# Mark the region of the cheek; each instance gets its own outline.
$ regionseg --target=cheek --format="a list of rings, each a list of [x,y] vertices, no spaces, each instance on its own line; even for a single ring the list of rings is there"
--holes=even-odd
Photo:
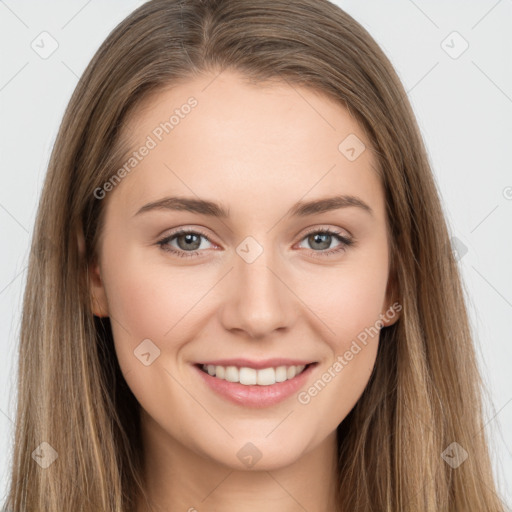
[[[115,349],[118,361],[127,383],[139,402],[148,410],[158,411],[163,403],[179,403],[181,390],[165,370],[172,367],[169,363],[193,334],[187,321],[187,313],[200,296],[198,286],[191,285],[190,271],[171,270],[164,265],[148,264],[147,254],[143,258],[143,251],[126,249],[123,259],[109,258],[109,249],[105,247],[105,277],[104,282],[107,293]]]
[[[164,365],[176,356],[181,347],[194,337],[195,327],[194,316],[207,301],[198,303],[208,290],[214,287],[218,276],[206,267],[167,266],[164,258],[155,263],[154,256],[160,250],[156,247],[148,265],[148,249],[135,249],[125,248],[122,259],[113,256],[114,243],[109,247],[105,247],[104,259],[106,263],[104,269],[106,287],[115,347],[121,368],[127,371],[140,366],[140,362],[134,356],[134,352],[144,340],[150,339],[159,350],[158,366]]]
[[[107,294],[109,311],[116,349],[121,366],[124,362],[132,364],[133,350],[144,340],[148,339],[153,340],[161,349],[163,334],[175,324],[176,318],[183,308],[183,289],[177,287],[175,282],[168,282],[163,274],[157,271],[155,265],[149,265],[140,257],[141,253],[126,246],[122,252],[123,258],[115,257],[113,249],[116,243],[112,242],[109,246],[105,246],[104,259],[104,284]]]
[[[305,411],[317,410],[322,412],[327,428],[335,428],[346,416],[357,402],[367,385],[375,364],[378,349],[381,314],[385,312],[385,298],[388,275],[388,262],[384,248],[380,247],[369,253],[372,257],[347,259],[338,269],[329,269],[329,277],[324,270],[316,275],[317,279],[308,279],[309,286],[302,286],[301,294],[309,309],[315,313],[316,329],[324,333],[323,338],[330,350],[330,356],[324,361],[315,381],[310,388],[302,390],[297,399]],[[309,285],[313,282],[317,283],[314,288]]]
[[[364,334],[369,328],[375,334],[375,325],[379,326],[378,321],[385,309],[385,299],[388,276],[387,265],[387,259],[364,260],[348,260],[337,268],[319,269],[298,287],[298,294],[307,306],[316,315],[318,328],[325,334],[324,338],[329,344],[333,352],[337,354],[344,352],[359,335],[364,339]]]
[[[367,275],[359,275],[354,272],[342,279],[338,283],[332,282],[328,289],[324,289],[325,294],[318,294],[316,303],[312,298],[311,307],[328,327],[330,331],[323,337],[330,350],[330,355],[323,362],[310,386],[301,390],[297,397],[297,402],[307,421],[314,426],[319,438],[335,429],[349,413],[356,404],[367,385],[375,365],[379,340],[379,321],[384,295],[385,281],[372,279]],[[317,419],[322,417],[321,424]]]
[[[135,337],[139,336],[161,338],[190,308],[193,300],[204,287],[204,273],[195,269],[166,266],[164,258],[155,263],[155,255],[159,260],[158,247],[140,249],[125,247],[123,259],[114,257],[110,254],[111,250],[107,247],[104,254],[106,264],[104,269],[107,279],[105,283],[108,297],[109,309],[113,316]]]
[[[367,329],[375,326],[383,307],[385,296],[385,290],[387,281],[386,274],[374,273],[366,271],[354,272],[344,278],[343,282],[340,286],[330,290],[331,305],[329,318],[333,325],[333,329],[338,335],[337,352],[345,348],[345,346]]]

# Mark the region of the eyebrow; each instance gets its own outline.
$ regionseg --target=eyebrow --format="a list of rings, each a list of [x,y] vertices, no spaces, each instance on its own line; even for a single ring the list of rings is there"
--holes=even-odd
[[[157,210],[166,210],[185,211],[220,218],[229,218],[230,214],[229,208],[227,209],[220,204],[207,200],[184,197],[165,197],[165,198],[146,204],[139,209],[134,216],[147,212]],[[304,217],[348,207],[357,207],[371,215],[374,213],[371,207],[361,199],[352,195],[340,195],[308,201],[300,201],[291,207],[286,214],[288,216]]]

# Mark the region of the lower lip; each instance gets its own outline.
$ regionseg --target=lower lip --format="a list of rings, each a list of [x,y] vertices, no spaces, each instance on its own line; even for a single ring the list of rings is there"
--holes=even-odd
[[[286,381],[265,386],[259,385],[245,385],[228,381],[214,377],[203,371],[196,365],[193,366],[210,388],[225,398],[238,405],[256,408],[261,408],[274,405],[283,401],[298,391],[303,386],[316,365],[316,363],[312,363],[301,373],[292,379]]]

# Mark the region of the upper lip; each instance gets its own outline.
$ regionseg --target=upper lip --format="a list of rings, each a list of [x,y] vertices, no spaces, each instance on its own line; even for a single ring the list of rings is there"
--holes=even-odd
[[[306,360],[283,358],[276,358],[261,360],[251,360],[244,358],[237,358],[235,359],[221,359],[197,362],[196,364],[200,365],[227,366],[246,367],[256,369],[260,369],[272,367],[287,366],[298,366],[310,364],[314,362],[310,360]]]

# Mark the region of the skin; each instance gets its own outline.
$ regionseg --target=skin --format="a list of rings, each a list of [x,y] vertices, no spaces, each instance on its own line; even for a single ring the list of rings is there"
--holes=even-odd
[[[98,248],[98,261],[90,267],[91,303],[96,316],[110,316],[117,356],[128,384],[141,405],[147,488],[151,506],[141,500],[138,510],[186,510],[261,511],[336,510],[336,429],[357,402],[369,380],[377,356],[378,334],[307,404],[299,403],[296,393],[279,404],[263,408],[251,408],[229,402],[206,386],[192,365],[199,360],[240,357],[258,360],[274,357],[299,358],[318,363],[302,390],[307,390],[349,348],[358,335],[384,315],[383,326],[397,321],[385,316],[391,305],[385,199],[370,144],[357,122],[343,106],[310,89],[279,83],[263,86],[248,85],[238,73],[225,71],[214,79],[214,75],[199,77],[156,95],[135,113],[127,128],[137,150],[155,128],[193,95],[199,103],[106,197],[105,225]],[[231,217],[223,219],[185,211],[155,210],[135,215],[143,205],[171,195],[213,200],[230,209]],[[336,195],[351,194],[369,204],[374,214],[353,206],[304,217],[285,216],[294,203]],[[179,257],[164,250],[157,242],[181,227],[206,233],[192,257]],[[331,255],[321,255],[342,245],[334,236],[323,244],[307,236],[307,228],[334,229],[357,243]],[[355,134],[367,148],[352,162],[337,147],[350,134]],[[264,248],[262,254],[249,264],[235,250],[250,235]],[[151,339],[161,354],[147,367],[133,353],[144,339]],[[249,442],[256,446],[262,458],[250,469],[236,455]],[[187,252],[183,236],[167,243],[175,250]]]

